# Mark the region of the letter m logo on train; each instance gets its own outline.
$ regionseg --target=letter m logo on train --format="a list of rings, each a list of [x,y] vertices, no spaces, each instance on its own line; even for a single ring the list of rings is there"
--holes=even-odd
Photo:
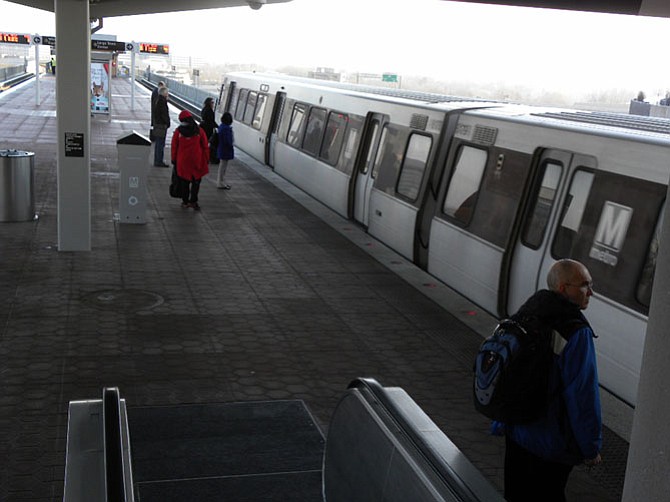
[[[623,246],[631,218],[633,213],[633,209],[607,200],[604,204],[589,256],[594,259],[601,261],[615,267],[618,261],[618,256]]]

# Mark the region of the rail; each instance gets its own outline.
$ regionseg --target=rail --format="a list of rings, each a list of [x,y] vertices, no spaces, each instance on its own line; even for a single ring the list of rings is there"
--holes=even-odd
[[[169,89],[169,101],[180,108],[189,110],[195,117],[200,118],[200,112],[206,98],[210,97],[215,100],[219,99],[217,95],[208,91],[191,86],[170,78],[152,73],[146,72],[143,77],[138,77],[138,81],[146,87],[152,90],[157,87],[158,82],[163,81]]]
[[[0,92],[1,92],[34,77],[34,73],[26,72],[23,65],[19,66],[9,67],[0,67]]]
[[[330,423],[324,458],[323,491],[326,502],[341,502],[353,500],[384,500],[389,502],[414,501],[494,502],[504,500],[496,490],[408,395],[401,388],[384,388],[376,380],[360,378],[353,381],[337,407]]]

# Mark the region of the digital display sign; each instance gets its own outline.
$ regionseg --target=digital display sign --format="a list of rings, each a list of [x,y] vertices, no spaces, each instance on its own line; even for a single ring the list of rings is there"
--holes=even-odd
[[[0,43],[9,43],[27,45],[31,45],[31,35],[14,33],[0,32]]]
[[[146,43],[139,43],[139,53],[145,53],[163,55],[169,55],[169,45],[162,44]]]

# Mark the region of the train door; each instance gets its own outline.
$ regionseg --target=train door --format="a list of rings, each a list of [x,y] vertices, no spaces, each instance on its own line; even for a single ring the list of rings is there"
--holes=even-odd
[[[546,287],[541,270],[544,268],[542,264],[548,253],[549,239],[548,230],[558,211],[556,203],[560,195],[559,191],[564,184],[574,154],[565,151],[546,149],[540,155],[537,168],[530,191],[527,207],[510,261],[510,269],[507,282],[507,300],[506,305],[507,315],[515,312],[534,291]]]
[[[268,132],[268,137],[266,141],[266,150],[265,159],[267,164],[272,168],[274,168],[274,151],[278,136],[278,132],[285,105],[286,97],[286,92],[278,92],[276,95]]]
[[[514,228],[518,226],[519,212],[523,202],[533,162],[533,156],[527,152],[496,147],[493,141],[498,130],[489,126],[477,125],[470,130],[462,130],[483,140],[479,142],[466,141],[456,138],[449,154],[448,167],[450,175],[441,188],[440,203],[431,224],[428,251],[428,272],[435,276],[489,312],[497,315],[501,312],[500,295],[501,281],[504,277],[510,253],[508,243],[513,242]],[[485,138],[490,145],[481,144]]]
[[[371,189],[374,183],[373,172],[373,165],[380,142],[381,132],[385,123],[389,118],[385,115],[374,113],[369,113],[366,127],[363,137],[362,153],[359,158],[355,171],[356,175],[354,197],[354,220],[367,227],[369,220],[368,207]]]

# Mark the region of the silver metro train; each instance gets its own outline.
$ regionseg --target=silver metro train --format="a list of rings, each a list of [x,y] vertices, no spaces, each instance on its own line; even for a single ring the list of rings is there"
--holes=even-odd
[[[373,236],[496,317],[503,317],[515,311],[532,292],[545,287],[546,272],[557,259],[570,257],[588,265],[596,285],[587,316],[600,336],[596,343],[601,385],[630,405],[635,405],[660,229],[670,171],[670,120],[534,107],[252,73],[230,73],[225,78],[218,110],[232,113],[237,146],[344,217],[360,223]]]

